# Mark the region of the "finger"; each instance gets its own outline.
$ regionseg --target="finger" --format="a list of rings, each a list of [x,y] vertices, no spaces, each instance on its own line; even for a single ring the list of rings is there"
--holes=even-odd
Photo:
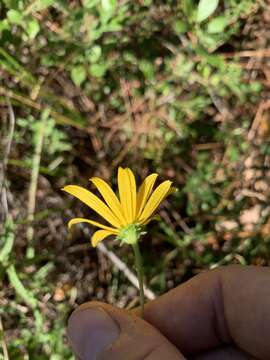
[[[242,351],[235,348],[236,347],[229,346],[225,346],[225,347],[217,349],[211,350],[210,351],[200,355],[190,358],[188,359],[193,360],[229,360],[227,359],[234,360],[255,360],[255,358],[254,357],[247,354]]]
[[[135,315],[127,311],[115,308],[109,305],[95,302],[96,303],[87,303],[79,307],[71,316],[68,326],[68,336],[72,347],[76,355],[82,360],[93,360],[97,359],[108,360],[162,360],[166,359],[171,360],[182,360],[184,358],[176,347],[169,342],[165,337],[149,324]]]
[[[145,319],[158,329],[185,354],[192,354],[212,349],[225,344],[233,343],[242,350],[260,359],[268,359],[270,352],[270,343],[268,339],[270,331],[270,269],[257,267],[230,266],[203,273],[147,305],[145,312]]]

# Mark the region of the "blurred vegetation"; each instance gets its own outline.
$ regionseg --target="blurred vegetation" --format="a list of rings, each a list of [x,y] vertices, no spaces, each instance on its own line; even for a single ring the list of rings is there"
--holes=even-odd
[[[123,307],[135,306],[138,294],[122,272],[101,252],[91,249],[84,229],[77,228],[69,234],[66,228],[66,221],[73,216],[87,215],[88,209],[62,194],[60,190],[63,185],[73,183],[88,186],[88,178],[94,174],[109,180],[114,179],[118,165],[130,166],[138,176],[138,181],[153,170],[163,178],[172,180],[179,191],[160,208],[161,222],[154,224],[142,244],[148,286],[158,295],[184,281],[202,270],[232,263],[266,265],[270,262],[270,214],[268,186],[270,177],[269,118],[269,103],[267,92],[270,83],[269,58],[269,8],[264,0],[199,0],[167,1],[144,0],[137,1],[95,0],[2,0],[0,7],[0,30],[1,170],[0,174],[1,202],[0,275],[0,327],[1,359],[72,359],[65,337],[66,317],[76,305],[91,299],[107,301]],[[133,257],[127,248],[111,240],[105,244],[132,269]]]

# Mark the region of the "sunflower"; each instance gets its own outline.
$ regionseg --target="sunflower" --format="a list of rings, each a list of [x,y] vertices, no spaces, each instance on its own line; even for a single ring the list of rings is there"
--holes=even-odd
[[[68,185],[61,189],[72,195],[80,200],[87,205],[111,225],[110,226],[85,218],[74,218],[67,223],[69,228],[75,224],[82,223],[88,223],[99,228],[92,236],[91,241],[94,248],[101,241],[111,235],[115,235],[118,239],[131,245],[137,242],[140,237],[144,232],[144,227],[152,220],[156,218],[153,214],[162,201],[172,190],[171,186],[172,182],[168,180],[163,182],[153,190],[158,175],[154,173],[147,176],[137,191],[135,177],[130,168],[125,168],[119,167],[118,172],[118,185],[119,199],[108,183],[107,184],[103,179],[96,177],[89,179],[97,189],[104,201],[85,188],[75,185]]]

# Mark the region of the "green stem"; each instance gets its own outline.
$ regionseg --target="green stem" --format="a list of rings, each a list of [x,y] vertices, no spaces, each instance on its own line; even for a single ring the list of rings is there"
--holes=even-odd
[[[136,243],[132,244],[134,250],[135,258],[135,264],[139,282],[140,300],[141,313],[141,317],[144,318],[144,302],[145,304],[144,289],[143,284],[144,276],[143,267],[142,258],[139,247],[138,242],[134,242]]]

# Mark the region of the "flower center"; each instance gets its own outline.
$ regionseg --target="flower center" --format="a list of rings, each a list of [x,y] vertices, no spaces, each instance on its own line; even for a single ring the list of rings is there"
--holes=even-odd
[[[143,232],[142,230],[142,226],[138,224],[130,224],[120,229],[119,233],[117,237],[122,243],[124,243],[132,245],[137,243],[141,235],[145,234],[144,230]]]

